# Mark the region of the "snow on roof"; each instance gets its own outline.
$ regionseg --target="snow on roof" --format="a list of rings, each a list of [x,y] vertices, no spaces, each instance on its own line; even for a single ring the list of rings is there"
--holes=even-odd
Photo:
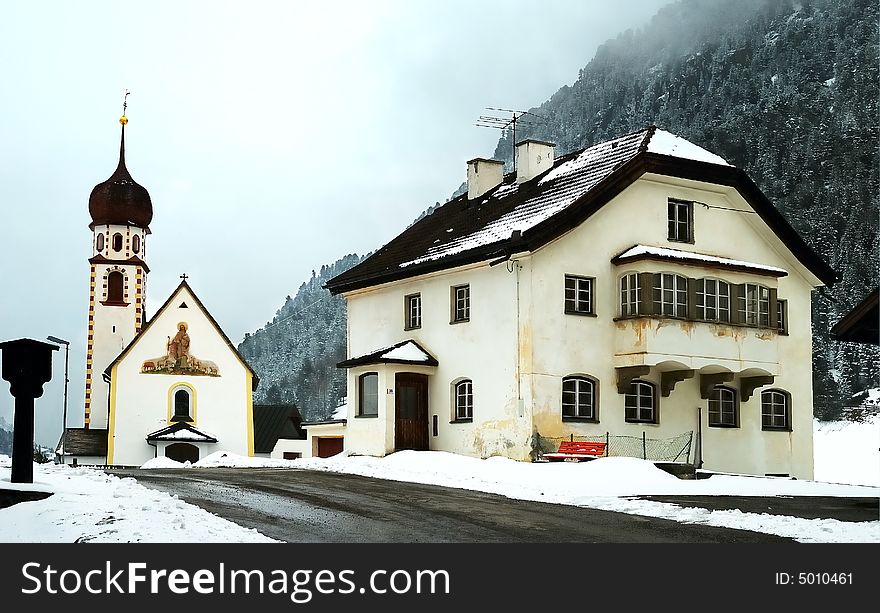
[[[195,430],[182,429],[175,432],[172,432],[155,436],[153,440],[177,440],[200,441],[213,441],[217,438],[205,433]]]
[[[401,360],[415,362],[427,362],[432,358],[412,341],[407,342],[386,352],[378,356],[383,359],[396,360]]]
[[[348,404],[342,404],[334,410],[331,419],[336,420],[346,419],[348,411]]]
[[[647,132],[644,130],[598,144],[588,148],[570,160],[564,161],[554,168],[537,183],[538,189],[531,193],[515,183],[505,184],[487,195],[493,206],[504,206],[503,201],[513,197],[519,197],[523,200],[507,212],[476,230],[431,248],[421,257],[398,264],[401,268],[445,257],[509,239],[514,232],[522,233],[534,227],[564,210],[593,188],[620,166],[636,156]]]
[[[698,161],[722,165],[731,166],[728,162],[719,156],[704,149],[679,136],[658,128],[648,143],[647,152],[668,155]]]
[[[622,260],[634,259],[640,256],[649,255],[692,262],[704,262],[723,266],[753,269],[772,273],[776,276],[784,276],[788,274],[786,270],[776,267],[744,261],[667,248],[654,247],[642,245],[636,245],[613,259]]]

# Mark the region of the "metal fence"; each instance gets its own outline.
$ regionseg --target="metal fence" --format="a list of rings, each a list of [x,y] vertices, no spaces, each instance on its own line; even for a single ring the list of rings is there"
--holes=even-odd
[[[633,457],[659,462],[671,462],[690,463],[690,457],[693,444],[693,431],[688,431],[674,437],[660,439],[647,437],[644,431],[641,436],[613,435],[609,433],[590,435],[576,435],[572,434],[567,437],[546,437],[536,433],[533,442],[533,459],[540,460],[544,453],[555,452],[563,440],[602,442],[606,443],[606,456]]]

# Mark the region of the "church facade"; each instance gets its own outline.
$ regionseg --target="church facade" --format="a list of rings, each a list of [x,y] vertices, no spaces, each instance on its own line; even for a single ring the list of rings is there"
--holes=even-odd
[[[110,178],[94,187],[89,198],[91,240],[87,352],[83,428],[66,428],[66,443],[60,453],[74,463],[137,466],[157,456],[194,462],[218,449],[245,456],[254,456],[254,428],[252,394],[259,380],[184,279],[149,322],[146,318],[147,245],[153,213],[149,192],[132,178],[125,163],[125,128],[128,120],[123,114],[118,166]]]

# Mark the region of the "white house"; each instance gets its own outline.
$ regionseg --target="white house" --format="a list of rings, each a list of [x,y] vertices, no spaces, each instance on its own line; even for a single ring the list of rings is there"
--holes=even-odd
[[[704,469],[812,478],[811,291],[835,280],[835,273],[809,248],[743,171],[688,141],[653,127],[556,158],[553,144],[530,140],[517,144],[515,172],[504,176],[502,162],[480,159],[468,161],[468,191],[424,217],[357,266],[331,280],[326,287],[348,300],[348,339],[348,413],[343,442],[347,451],[381,456],[399,449],[441,450],[481,457],[501,455],[525,461],[571,437],[632,436],[663,440],[693,431],[699,435]]]

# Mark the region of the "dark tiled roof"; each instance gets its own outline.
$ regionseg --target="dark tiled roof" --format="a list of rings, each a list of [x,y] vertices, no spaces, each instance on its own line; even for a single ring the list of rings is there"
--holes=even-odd
[[[348,359],[337,364],[337,368],[348,368],[358,366],[383,363],[411,364],[437,367],[438,363],[437,359],[424,349],[420,344],[413,340],[408,339],[393,345],[377,350],[365,355]],[[407,344],[413,344],[416,349],[425,354],[425,359],[412,359],[397,357],[389,357],[386,355],[395,350],[402,347]]]
[[[102,429],[68,428],[65,450],[65,455],[102,456],[106,457],[108,446],[108,430]],[[56,451],[60,450],[62,441],[60,438]]]
[[[877,345],[880,344],[880,308],[880,289],[876,288],[845,316],[832,327],[831,334],[840,341],[859,342]]]
[[[715,163],[654,152],[648,147],[657,128],[651,127],[557,158],[552,168],[530,180],[517,185],[514,173],[505,176],[502,184],[479,197],[469,201],[466,193],[450,201],[418,221],[358,265],[330,280],[326,286],[332,293],[341,293],[449,268],[508,256],[513,253],[534,250],[580,224],[642,175],[649,172],[715,183],[735,187],[803,264],[827,285],[835,281],[835,272],[810,249],[742,170],[732,166]]]
[[[271,453],[279,439],[287,439],[302,440],[306,438],[306,434],[301,427],[302,417],[296,406],[292,405],[253,405],[254,434],[254,453]]]

